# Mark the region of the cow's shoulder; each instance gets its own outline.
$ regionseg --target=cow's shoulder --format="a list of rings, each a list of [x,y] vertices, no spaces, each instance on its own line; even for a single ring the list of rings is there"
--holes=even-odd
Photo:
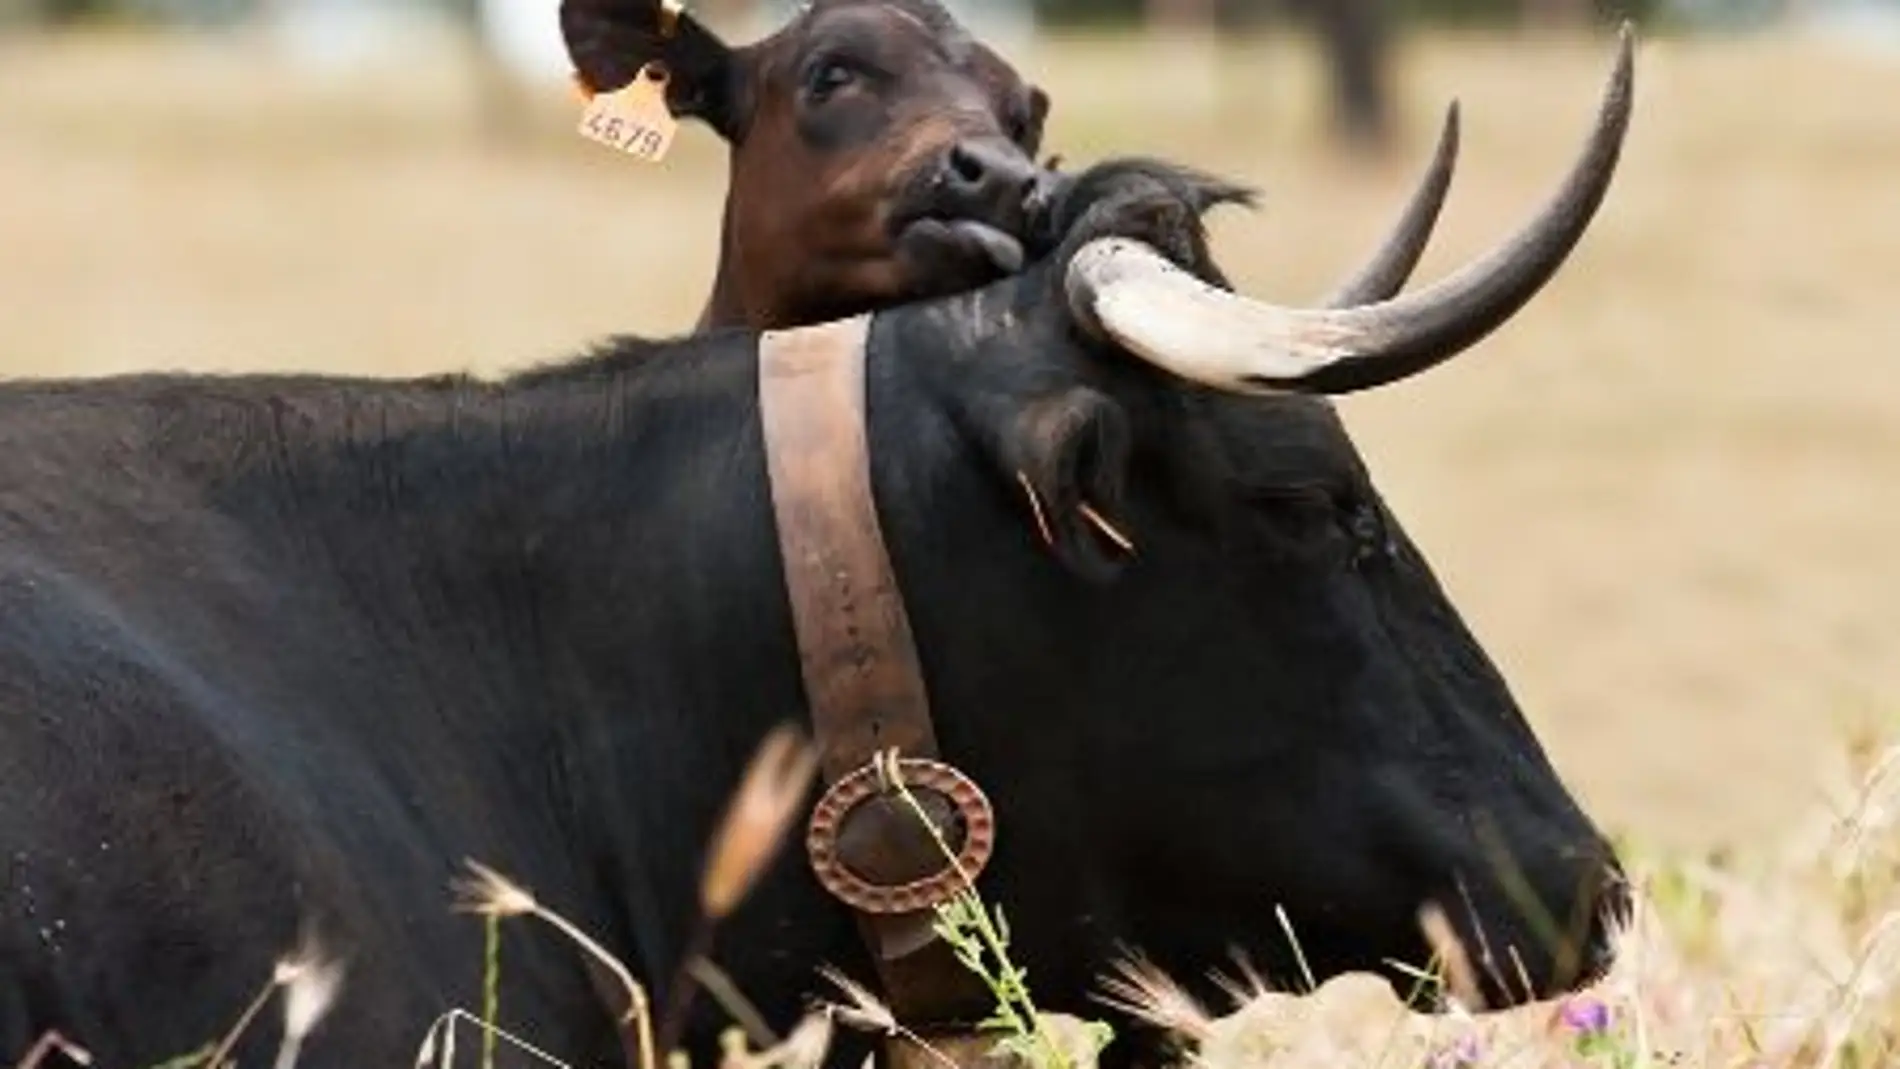
[[[0,780],[8,784],[8,804],[0,815],[5,877],[0,883],[0,942],[21,971],[6,981],[27,988],[39,1010],[80,1013],[73,1027],[144,1017],[154,998],[169,1005],[154,1039],[161,1043],[216,1028],[215,1008],[192,1004],[189,994],[128,979],[190,974],[187,964],[210,971],[267,969],[274,944],[292,930],[298,883],[297,835],[227,736],[238,720],[233,700],[176,655],[160,628],[136,620],[99,584],[13,550],[0,556]],[[140,939],[121,940],[119,928],[140,924]]]

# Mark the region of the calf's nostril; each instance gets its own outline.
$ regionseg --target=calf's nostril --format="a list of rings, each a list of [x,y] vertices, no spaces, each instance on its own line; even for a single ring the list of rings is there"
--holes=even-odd
[[[977,186],[982,183],[986,175],[987,169],[981,157],[963,145],[956,145],[950,150],[948,163],[951,177],[962,184]]]

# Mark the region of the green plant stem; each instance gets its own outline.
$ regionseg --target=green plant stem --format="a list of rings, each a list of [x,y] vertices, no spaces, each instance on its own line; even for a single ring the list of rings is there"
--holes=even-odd
[[[892,775],[896,790],[924,827],[961,882],[975,918],[975,926],[986,948],[993,954],[1009,980],[999,984],[993,977],[983,976],[998,996],[1003,1012],[1016,1020],[1016,1027],[1032,1036],[1045,1050],[1049,1066],[1063,1069],[1067,1063],[1047,1031],[1026,986],[1016,979],[1019,974],[1009,959],[1004,944],[980,898],[970,874],[963,868],[958,857],[900,776]],[[1027,1015],[1027,1026],[1021,1023],[1017,1007],[1009,1005],[1012,999],[1020,1003],[1020,1010]]]
[[[499,917],[491,913],[486,917],[485,932],[485,952],[483,1006],[483,1021],[486,1026],[483,1030],[482,1069],[492,1069],[496,1045],[495,1030],[497,1026],[499,991],[500,957],[499,940]]]

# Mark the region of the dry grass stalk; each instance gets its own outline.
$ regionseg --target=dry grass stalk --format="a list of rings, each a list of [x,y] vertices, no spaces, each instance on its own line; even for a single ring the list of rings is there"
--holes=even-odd
[[[777,855],[817,771],[818,755],[800,731],[790,724],[781,724],[769,732],[754,754],[714,836],[700,887],[700,914],[670,986],[658,1033],[660,1050],[671,1051],[682,1032],[697,984],[694,963],[708,961],[717,926],[738,906]]]
[[[1475,1012],[1483,1009],[1484,1003],[1477,976],[1464,944],[1440,906],[1433,901],[1420,909],[1419,924],[1432,951],[1439,977],[1452,997],[1465,1009]]]
[[[440,1069],[454,1069],[455,1059],[454,1026],[459,1022],[466,1022],[476,1029],[496,1038],[557,1069],[575,1069],[569,1064],[503,1028],[489,1025],[478,1016],[456,1007],[448,1011],[432,1022],[425,1035],[414,1062],[414,1069],[425,1069],[433,1063]]]
[[[93,1058],[90,1052],[66,1039],[58,1030],[50,1030],[41,1034],[16,1065],[16,1069],[38,1069],[47,1058],[56,1053],[79,1066],[92,1066]]]
[[[1137,954],[1130,954],[1116,960],[1111,967],[1111,975],[1101,980],[1102,993],[1096,998],[1104,1005],[1198,1043],[1204,1041],[1212,1032],[1215,1018],[1181,986],[1144,956]]]
[[[232,1027],[211,1047],[202,1055],[192,1055],[187,1064],[202,1066],[212,1069],[219,1069],[224,1066],[231,1051],[277,989],[277,982],[273,979],[262,985]]]
[[[1088,521],[1126,553],[1133,554],[1136,549],[1131,539],[1087,502],[1082,502],[1077,506],[1080,512]]]
[[[764,1045],[756,1052],[748,1050],[743,1039],[729,1046],[719,1069],[817,1069],[829,1051],[834,1029],[833,1021],[823,1013],[811,1013],[804,1016],[783,1041]]]
[[[909,1041],[947,1069],[959,1069],[956,1062],[898,1021],[892,1010],[868,990],[831,966],[821,966],[818,972],[845,993],[848,1003],[825,1002],[820,1005],[821,1012],[828,1018],[859,1030]]]
[[[1029,502],[1038,531],[1046,546],[1054,546],[1055,538],[1039,495],[1036,491],[1025,473],[1019,470],[1016,477]]]
[[[710,994],[739,1026],[754,1046],[765,1050],[779,1045],[779,1038],[757,1009],[730,978],[710,960],[699,956],[688,963],[688,971],[696,983]]]
[[[715,835],[709,860],[702,878],[700,899],[703,916],[714,922],[725,919],[750,890],[776,854],[803,801],[817,769],[818,756],[796,728],[782,724],[769,733],[753,757]]]
[[[1235,966],[1239,973],[1238,977],[1230,976],[1217,970],[1210,978],[1236,1005],[1242,1005],[1265,996],[1273,991],[1272,987],[1253,965],[1249,958],[1243,953],[1235,953]]]
[[[458,896],[456,908],[462,911],[498,918],[531,916],[551,926],[612,973],[627,997],[628,1008],[616,1021],[623,1028],[632,1028],[639,1069],[654,1069],[657,1064],[649,1001],[644,987],[637,982],[628,968],[608,950],[563,916],[538,902],[531,893],[474,860],[469,859],[464,862],[473,875],[456,881],[453,886]]]
[[[331,1009],[341,986],[344,970],[341,962],[326,959],[319,944],[311,939],[296,954],[279,962],[273,979],[283,991],[283,1035],[273,1069],[293,1069],[305,1040]]]
[[[278,1069],[290,1069],[300,1049],[302,1041],[329,1009],[341,980],[341,966],[325,960],[319,943],[309,938],[300,950],[275,964],[271,977],[259,990],[235,1023],[202,1058],[192,1058],[193,1063],[213,1069],[221,1069],[227,1062],[232,1051],[273,995],[280,991],[285,993],[286,1029],[277,1060]]]

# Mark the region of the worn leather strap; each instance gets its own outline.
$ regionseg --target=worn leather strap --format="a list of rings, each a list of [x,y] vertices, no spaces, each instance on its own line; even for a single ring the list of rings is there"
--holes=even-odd
[[[871,483],[866,392],[867,315],[819,325],[763,334],[759,352],[759,404],[777,533],[805,688],[826,782],[832,785],[894,747],[906,758],[934,758],[939,754],[925,685],[910,625],[878,519]],[[908,913],[856,913],[892,1009],[907,1026],[925,1032],[966,1025],[987,1016],[987,994],[931,930],[932,915],[927,910]],[[856,815],[840,854],[895,884],[944,867],[910,812],[869,802]]]
[[[868,315],[816,326],[764,334],[760,342],[760,408],[778,535],[814,726],[822,741],[821,769],[831,782],[868,763],[880,751],[899,746],[905,756],[936,756],[937,746],[913,637],[877,517],[870,483],[864,356]]]

